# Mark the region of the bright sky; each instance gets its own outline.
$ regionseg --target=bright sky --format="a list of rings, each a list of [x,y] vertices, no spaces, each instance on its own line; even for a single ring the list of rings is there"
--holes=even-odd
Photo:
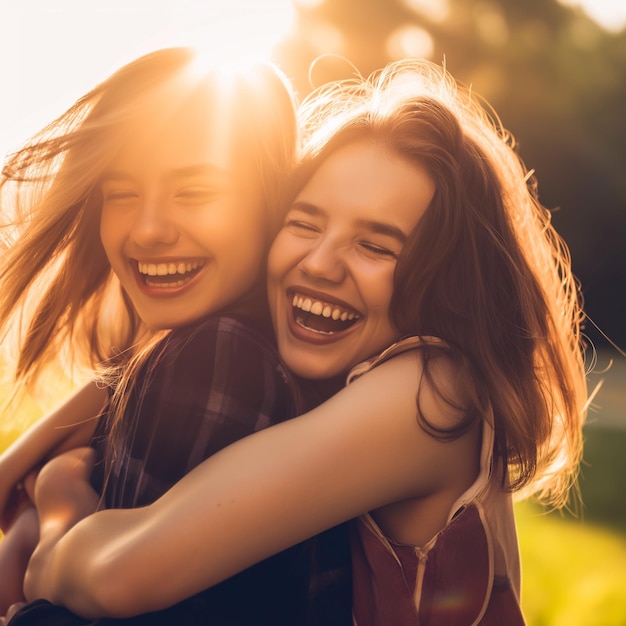
[[[205,48],[207,53],[216,53],[220,59],[255,54],[269,55],[273,46],[288,32],[294,18],[293,0],[0,0],[0,57],[3,61],[0,86],[0,155],[4,156],[8,150],[62,112],[80,96],[119,67],[146,52],[171,45],[193,45]]]
[[[0,57],[3,61],[0,88],[0,156],[65,109],[77,98],[120,66],[143,53],[159,47],[180,44],[203,45],[223,57],[234,54],[266,52],[289,30],[294,16],[294,1],[303,4],[322,0],[0,0]],[[626,25],[626,0],[560,0],[564,3],[585,5],[585,10],[609,29],[616,30]]]

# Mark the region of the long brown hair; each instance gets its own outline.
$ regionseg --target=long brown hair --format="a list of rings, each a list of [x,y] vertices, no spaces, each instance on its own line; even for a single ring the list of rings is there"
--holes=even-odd
[[[16,391],[33,383],[46,365],[61,352],[73,363],[92,369],[101,363],[128,357],[150,337],[111,270],[100,241],[99,228],[101,201],[98,182],[103,170],[133,128],[146,120],[164,119],[192,97],[201,96],[207,104],[207,126],[226,128],[231,147],[255,170],[270,221],[276,223],[277,198],[293,162],[296,128],[292,93],[282,74],[270,64],[258,63],[227,75],[216,66],[202,67],[197,53],[191,48],[171,48],[150,53],[126,65],[89,92],[5,161],[0,182],[0,251],[0,339],[15,362]]]
[[[582,427],[586,410],[586,389],[580,326],[583,316],[579,288],[572,273],[568,249],[550,223],[550,213],[538,202],[534,177],[526,170],[514,149],[512,137],[503,129],[495,113],[441,69],[425,61],[409,60],[390,65],[366,80],[343,82],[323,87],[305,99],[300,110],[304,138],[301,167],[293,185],[297,188],[339,147],[366,138],[411,161],[426,167],[437,185],[434,199],[409,239],[397,264],[391,317],[401,334],[438,336],[445,340],[464,375],[467,401],[465,422],[452,432],[437,431],[419,411],[421,425],[436,437],[455,437],[476,418],[495,420],[496,452],[507,471],[503,478],[513,489],[536,494],[555,505],[563,505],[577,474],[582,448]],[[425,348],[425,372],[429,379],[428,360],[437,354]]]

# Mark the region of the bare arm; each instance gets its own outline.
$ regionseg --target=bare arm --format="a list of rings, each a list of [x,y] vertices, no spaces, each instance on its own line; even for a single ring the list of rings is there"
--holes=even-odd
[[[95,417],[100,413],[107,399],[107,391],[91,381],[76,392],[58,408],[42,418],[22,435],[0,455],[0,527],[4,527],[11,522],[11,494],[18,482],[33,469],[41,465],[51,457],[68,450],[87,445],[93,433],[96,423]]]
[[[42,468],[36,480],[34,500],[38,511],[41,535],[44,540],[55,542],[77,522],[97,510],[99,496],[90,485],[89,481],[96,452],[91,448],[83,448],[75,448],[67,452],[56,456]]]
[[[338,523],[387,504],[408,498],[425,496],[442,489],[460,471],[467,471],[466,460],[473,457],[475,441],[462,437],[450,443],[441,443],[428,436],[417,424],[415,394],[421,365],[416,353],[403,354],[383,364],[310,413],[241,440],[205,461],[151,506],[139,509],[102,511],[82,520],[57,543],[33,559],[26,579],[27,598],[43,597],[88,617],[133,615],[169,606],[224,579],[262,559]],[[426,393],[422,401],[429,414],[451,419],[432,394]]]

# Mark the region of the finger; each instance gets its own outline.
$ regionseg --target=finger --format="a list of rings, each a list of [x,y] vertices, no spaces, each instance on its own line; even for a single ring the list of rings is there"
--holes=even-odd
[[[7,625],[12,618],[12,617],[27,603],[23,602],[18,602],[11,605],[7,611],[5,618]],[[2,626],[2,622],[0,622],[0,626]]]
[[[34,501],[35,485],[39,470],[31,472],[26,476],[22,482],[22,487],[26,494],[27,494],[31,501]]]

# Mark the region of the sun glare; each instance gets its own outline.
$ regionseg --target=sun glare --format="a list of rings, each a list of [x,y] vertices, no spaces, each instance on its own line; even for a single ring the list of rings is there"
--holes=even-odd
[[[12,59],[2,77],[2,93],[11,96],[0,100],[0,159],[11,149],[21,144],[26,137],[62,112],[78,98],[118,68],[141,55],[159,48],[182,45],[193,46],[213,65],[231,66],[245,60],[271,58],[273,49],[288,33],[295,19],[294,0],[131,0],[37,0],[29,0],[22,3],[0,3],[0,52],[4,58]]]
[[[227,2],[200,2],[187,3],[180,13],[178,32],[171,43],[192,45],[214,63],[234,64],[254,58],[270,57],[275,46],[288,33],[294,22],[295,10],[292,0],[231,0]]]

